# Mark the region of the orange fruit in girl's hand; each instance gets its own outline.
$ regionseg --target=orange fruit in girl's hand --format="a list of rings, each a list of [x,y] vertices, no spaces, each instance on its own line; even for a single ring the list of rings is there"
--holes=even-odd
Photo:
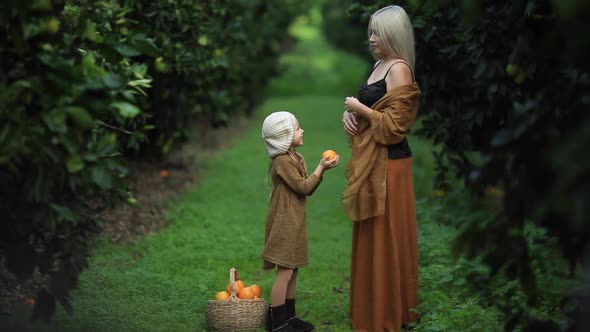
[[[246,287],[242,289],[238,295],[238,298],[243,299],[253,299],[255,295],[254,292],[254,290],[250,287]]]
[[[215,300],[224,301],[228,300],[229,296],[229,294],[225,291],[219,291],[221,292],[217,292],[215,296]]]
[[[245,284],[240,280],[234,281],[236,294],[237,296],[240,292],[245,286]],[[231,294],[231,283],[228,283],[226,287],[226,292],[229,294]]]
[[[257,284],[253,284],[249,286],[254,292],[255,297],[260,297],[261,293],[261,289]]]
[[[336,156],[337,155],[335,151],[331,150],[327,150],[322,153],[322,158],[326,158],[324,157],[329,156],[329,161],[334,159]]]

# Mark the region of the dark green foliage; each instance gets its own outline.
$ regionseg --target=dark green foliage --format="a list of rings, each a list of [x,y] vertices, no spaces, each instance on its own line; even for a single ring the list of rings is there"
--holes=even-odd
[[[149,95],[150,109],[157,128],[149,136],[156,146],[145,146],[166,153],[180,141],[184,141],[190,133],[187,124],[195,117],[208,121],[215,127],[226,125],[229,117],[252,110],[253,106],[262,101],[267,81],[277,73],[276,63],[284,42],[288,39],[287,30],[289,23],[307,7],[306,1],[290,1],[279,4],[266,1],[223,1],[214,3],[187,1],[169,3],[133,1],[128,1],[125,28],[139,35],[155,36],[153,42],[161,49],[156,59],[144,59],[153,73],[154,83]]]
[[[423,92],[421,111],[423,119],[420,135],[434,140],[441,148],[435,154],[438,172],[435,182],[435,188],[449,190],[448,175],[457,175],[477,196],[493,185],[503,193],[502,209],[495,219],[487,221],[473,220],[461,226],[461,233],[454,242],[455,253],[475,257],[480,256],[489,267],[491,276],[501,273],[519,282],[528,299],[528,305],[517,310],[509,305],[503,309],[509,318],[506,329],[518,326],[525,330],[552,324],[531,319],[528,310],[538,302],[537,276],[543,271],[533,268],[531,246],[525,234],[526,226],[531,224],[546,230],[549,238],[555,238],[561,255],[569,264],[569,274],[573,276],[576,265],[584,257],[590,239],[589,208],[590,195],[586,184],[590,176],[590,159],[583,149],[590,140],[589,93],[589,64],[590,46],[584,32],[589,28],[590,5],[586,2],[562,1],[523,0],[519,1],[400,1],[412,18],[415,29],[417,54],[416,72]],[[385,5],[390,5],[389,1],[374,1],[371,6],[351,7],[351,14],[362,17]],[[550,249],[551,244],[543,242]]]
[[[140,103],[134,99],[135,89],[127,86],[137,66],[122,65],[114,61],[108,62],[101,53],[83,44],[92,45],[97,32],[90,20],[101,11],[88,6],[74,13],[68,5],[40,1],[33,3],[5,1],[0,29],[5,37],[1,44],[0,108],[0,192],[2,223],[0,234],[0,254],[6,258],[4,267],[22,280],[28,278],[35,270],[50,277],[48,288],[40,292],[34,317],[48,320],[55,309],[55,298],[68,307],[68,291],[76,286],[78,274],[87,264],[91,236],[101,228],[94,215],[112,201],[126,197],[127,188],[122,180],[127,171],[119,153],[142,142],[141,129],[147,117],[139,112]],[[58,23],[59,9],[63,9],[62,24]],[[127,134],[122,130],[131,132],[139,129],[139,133]],[[105,38],[112,37],[106,32]]]
[[[218,1],[214,3],[189,1],[142,1],[27,0],[23,1],[2,1],[0,6],[0,154],[0,255],[4,257],[5,268],[23,281],[37,271],[48,278],[47,287],[39,292],[34,318],[49,320],[55,310],[56,299],[70,312],[68,292],[77,285],[79,272],[87,266],[93,237],[101,228],[98,216],[102,209],[122,200],[134,202],[125,182],[127,158],[141,156],[160,156],[172,150],[189,134],[190,122],[198,116],[216,126],[223,125],[229,116],[247,112],[261,100],[266,82],[275,74],[275,64],[290,22],[306,9],[307,2],[291,1],[274,4],[264,1]]]
[[[369,49],[367,38],[367,29],[365,21],[362,17],[351,15],[347,15],[347,10],[351,7],[356,8],[360,5],[355,3],[355,1],[351,0],[344,1],[324,0],[321,7],[322,19],[322,30],[328,42],[334,47],[357,55],[368,60],[372,59]]]

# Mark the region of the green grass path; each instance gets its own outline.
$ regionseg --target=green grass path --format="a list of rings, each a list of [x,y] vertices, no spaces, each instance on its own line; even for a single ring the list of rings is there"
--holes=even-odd
[[[301,41],[294,53],[284,57],[283,63],[290,66],[283,76],[272,83],[270,90],[273,96],[261,105],[251,121],[251,127],[233,140],[231,147],[212,156],[200,174],[201,182],[170,204],[164,216],[171,222],[167,228],[140,241],[125,245],[112,245],[104,240],[98,243],[90,268],[83,273],[79,289],[73,293],[74,316],[68,316],[60,308],[54,326],[57,330],[80,331],[204,331],[207,301],[226,286],[230,267],[236,267],[246,284],[257,283],[263,288],[263,298],[268,300],[274,274],[261,271],[262,260],[258,257],[263,247],[265,217],[269,193],[267,174],[269,161],[260,136],[260,125],[267,114],[277,110],[289,110],[296,115],[305,131],[305,145],[299,149],[306,159],[309,169],[314,169],[324,149],[332,149],[340,153],[342,159],[340,167],[325,173],[323,182],[317,191],[308,201],[308,231],[310,266],[302,269],[298,281],[299,315],[313,322],[319,331],[350,331],[348,317],[348,284],[351,235],[351,223],[343,214],[340,199],[345,182],[343,173],[350,154],[340,123],[344,97],[354,92],[362,80],[369,65],[363,61],[337,52],[329,48],[318,33],[316,14],[298,21],[292,31]],[[429,143],[410,136],[410,143],[414,152],[414,171],[418,211],[421,281],[421,298],[427,310],[415,331],[465,331],[468,325],[478,331],[492,331],[494,314],[484,314],[476,299],[463,298],[450,290],[463,288],[461,278],[456,278],[458,266],[451,262],[447,248],[455,231],[435,222],[444,207],[431,195],[432,163],[432,147]],[[472,315],[477,315],[477,322],[473,322]]]
[[[264,296],[268,300],[274,274],[262,272],[259,255],[264,241],[264,222],[269,193],[266,175],[269,161],[260,137],[258,121],[253,121],[254,127],[239,138],[233,147],[218,154],[209,162],[199,185],[169,207],[166,217],[173,222],[168,228],[137,243],[121,247],[104,245],[99,248],[90,270],[85,274],[79,296],[75,301],[76,313],[72,318],[76,326],[101,330],[116,329],[176,331],[196,329],[204,331],[204,315],[207,302],[216,292],[225,288],[230,267],[236,267],[245,283],[257,283],[262,287]],[[302,303],[301,313],[311,312],[306,317],[326,326],[333,325],[335,331],[346,330],[347,292],[333,292],[333,288],[347,289],[350,243],[350,222],[343,215],[340,203],[340,196],[343,186],[343,166],[326,173],[321,187],[308,202],[308,225],[310,257],[310,267],[301,270],[298,300]],[[273,98],[261,107],[256,116],[260,118],[277,109],[288,109],[296,113],[305,131],[305,146],[299,150],[308,160],[310,167],[318,161],[322,151],[328,147],[341,152],[345,160],[347,151],[345,142],[339,126],[341,98],[330,97]]]

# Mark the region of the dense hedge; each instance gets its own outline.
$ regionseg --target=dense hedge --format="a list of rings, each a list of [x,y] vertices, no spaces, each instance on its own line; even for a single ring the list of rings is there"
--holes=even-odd
[[[589,194],[586,183],[590,177],[590,158],[584,150],[590,139],[590,85],[589,69],[590,44],[585,33],[590,27],[588,2],[539,0],[497,1],[486,0],[477,2],[453,1],[398,1],[412,17],[416,35],[417,58],[416,71],[423,93],[421,104],[422,128],[418,134],[431,139],[442,147],[435,153],[438,172],[434,187],[449,190],[449,175],[458,175],[476,196],[490,186],[498,187],[503,194],[502,211],[493,220],[474,220],[461,226],[460,236],[454,241],[454,251],[473,258],[480,257],[490,268],[490,275],[479,279],[479,289],[486,289],[481,280],[501,274],[510,279],[519,280],[528,302],[516,304],[510,296],[502,308],[507,315],[506,329],[539,330],[575,330],[576,319],[557,323],[535,317],[534,310],[538,293],[536,275],[544,273],[542,266],[548,267],[547,263],[532,259],[532,246],[552,248],[551,241],[556,240],[562,256],[569,262],[572,276],[576,265],[590,249]],[[350,7],[348,14],[365,20],[375,9],[392,4],[388,1],[363,1]],[[530,226],[550,235],[530,243]],[[556,296],[566,296],[562,289]]]
[[[107,1],[62,0],[11,0],[0,3],[0,203],[0,253],[6,269],[24,280],[37,271],[48,278],[48,286],[39,292],[34,315],[38,318],[49,319],[54,312],[56,299],[70,312],[68,293],[76,285],[79,273],[87,264],[92,236],[100,231],[99,211],[121,200],[135,201],[126,186],[125,177],[128,171],[125,162],[129,157],[160,156],[172,150],[188,136],[191,121],[196,118],[208,121],[215,126],[223,125],[232,116],[247,113],[262,99],[265,85],[276,72],[276,62],[290,22],[299,14],[307,10],[308,2],[291,0],[278,3],[259,0],[240,1],[234,0],[207,2],[185,0],[167,1],[114,0]]]

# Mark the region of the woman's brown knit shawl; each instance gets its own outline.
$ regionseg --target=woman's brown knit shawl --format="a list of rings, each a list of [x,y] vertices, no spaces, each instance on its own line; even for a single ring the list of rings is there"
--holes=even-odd
[[[395,144],[401,142],[408,133],[411,126],[415,121],[418,110],[420,91],[417,83],[398,86],[389,91],[370,108],[376,111],[371,113],[370,121],[357,115],[358,125],[358,131],[356,135],[349,137],[349,143],[352,150],[351,158],[347,166],[345,173],[348,182],[343,194],[343,202],[345,213],[354,221],[361,221],[384,214],[386,189],[385,185],[387,165],[387,145]]]

